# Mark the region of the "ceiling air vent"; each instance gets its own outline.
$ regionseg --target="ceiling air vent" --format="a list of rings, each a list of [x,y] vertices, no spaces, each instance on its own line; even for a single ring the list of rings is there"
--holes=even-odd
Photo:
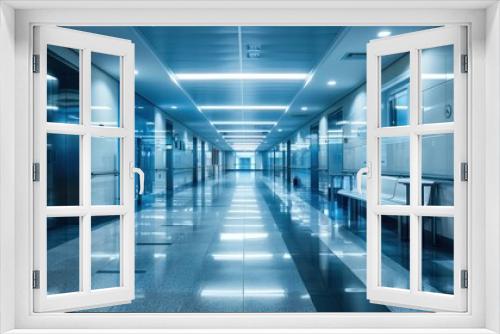
[[[348,52],[340,59],[345,60],[366,60],[366,53],[362,52]]]
[[[259,45],[253,45],[247,44],[247,58],[251,58],[249,59],[256,58],[260,58],[261,56],[261,46]]]

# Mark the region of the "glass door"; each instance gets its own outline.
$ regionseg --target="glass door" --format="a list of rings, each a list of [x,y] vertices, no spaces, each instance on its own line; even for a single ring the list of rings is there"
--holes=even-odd
[[[35,27],[34,43],[34,239],[33,284],[35,312],[56,311],[69,311],[130,302],[134,297],[134,173],[143,174],[134,165],[134,46],[130,41],[54,27]],[[143,178],[141,178],[141,192],[143,187]]]
[[[467,218],[467,142],[466,138],[467,66],[466,29],[462,27],[444,27],[370,41],[367,50],[367,87],[368,91],[367,138],[368,145],[367,210],[368,297],[372,302],[424,310],[467,311]]]

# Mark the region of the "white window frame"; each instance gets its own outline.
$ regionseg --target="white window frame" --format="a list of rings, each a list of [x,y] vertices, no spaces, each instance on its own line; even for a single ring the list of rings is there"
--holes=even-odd
[[[135,97],[134,82],[134,45],[127,40],[56,27],[44,26],[36,26],[34,32],[34,53],[39,56],[39,73],[34,74],[34,140],[33,144],[34,160],[39,166],[39,180],[33,184],[34,212],[33,229],[34,269],[39,271],[39,288],[34,289],[34,311],[41,312],[61,310],[68,311],[130,302],[134,297],[135,224],[134,191],[134,101]],[[47,49],[49,44],[79,50],[79,124],[74,124],[47,122]],[[80,221],[79,226],[79,291],[49,295],[47,291],[47,228],[46,222],[48,217],[78,217]],[[71,206],[47,206],[47,134],[57,134],[79,136],[79,205]],[[119,123],[117,127],[99,126],[91,125],[91,56],[93,52],[119,57]],[[92,289],[91,258],[91,219],[98,216],[119,216],[119,286],[105,289]],[[120,140],[119,165],[120,203],[116,205],[93,205],[91,197],[91,141],[95,136]]]
[[[467,131],[466,127],[467,105],[467,85],[468,73],[462,73],[462,56],[467,55],[466,40],[466,28],[453,26],[436,28],[372,41],[368,44],[367,65],[367,163],[369,170],[367,181],[367,295],[370,300],[378,303],[427,310],[445,310],[461,312],[467,310],[467,289],[461,287],[461,271],[467,269],[467,181],[461,179],[461,163],[467,163]],[[453,64],[454,116],[453,121],[444,123],[423,123],[421,112],[421,51],[445,45],[453,45]],[[453,217],[453,280],[454,292],[450,294],[422,291],[422,239],[421,235],[422,223],[421,219],[426,217]],[[453,168],[454,180],[453,185],[454,205],[448,206],[423,205],[420,180],[422,173],[422,136],[431,134],[453,134]],[[381,285],[382,270],[381,219],[383,215],[404,216],[409,218],[409,289],[385,287]],[[402,126],[382,126],[381,111],[382,73],[381,58],[388,55],[400,54],[404,52],[409,53],[409,124]],[[401,136],[408,139],[409,150],[410,198],[408,205],[386,205],[381,203],[381,139]]]
[[[2,224],[0,250],[1,325],[3,329],[16,329],[16,333],[29,332],[22,329],[67,328],[64,332],[94,328],[120,328],[138,329],[146,328],[204,328],[208,329],[235,328],[229,332],[248,332],[248,328],[262,328],[273,329],[294,328],[295,333],[333,332],[340,328],[363,328],[365,332],[380,332],[375,328],[394,328],[398,332],[423,332],[457,333],[459,328],[469,328],[460,332],[476,332],[491,333],[487,328],[498,332],[500,326],[499,315],[499,226],[500,212],[498,203],[500,179],[497,174],[500,167],[498,152],[500,118],[495,111],[500,107],[499,95],[500,83],[498,67],[500,60],[500,11],[492,1],[437,1],[432,2],[404,1],[357,2],[331,1],[327,3],[302,1],[294,3],[294,9],[275,1],[261,2],[242,2],[232,7],[223,1],[205,5],[212,8],[194,8],[190,2],[167,4],[149,1],[120,3],[103,1],[93,4],[77,1],[71,4],[51,1],[10,1],[0,4],[0,38],[7,44],[6,63],[0,63],[0,70],[7,75],[12,87],[2,86],[0,124],[5,120],[15,121],[15,129],[6,129],[6,135],[0,133],[0,153],[6,153],[8,159],[15,160],[15,168],[2,169],[0,183],[15,178],[15,210],[0,212],[2,219],[15,216],[15,232],[12,225]],[[471,271],[468,293],[468,310],[466,314],[447,313],[425,314],[342,314],[338,313],[316,314],[92,314],[33,314],[32,309],[31,268],[33,203],[25,200],[32,197],[31,170],[32,113],[30,61],[32,25],[39,24],[81,25],[151,25],[158,24],[181,25],[374,25],[439,25],[444,24],[465,24],[470,27],[471,87],[468,93],[469,101],[468,132],[472,135],[467,145],[470,156],[470,182],[468,210],[469,222],[468,256],[471,262]],[[0,192],[2,200],[12,196],[12,190],[2,186]],[[13,137],[17,151],[7,150]],[[124,4],[144,9],[123,9]],[[25,9],[14,12],[10,6]],[[62,9],[71,6],[86,8]],[[15,292],[11,287],[15,280]],[[488,11],[483,8],[493,5]],[[51,10],[40,9],[49,6]]]

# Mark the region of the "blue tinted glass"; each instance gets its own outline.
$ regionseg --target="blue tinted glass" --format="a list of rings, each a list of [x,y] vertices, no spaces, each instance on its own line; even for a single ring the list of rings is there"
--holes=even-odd
[[[47,134],[47,206],[62,206],[79,205],[80,181],[79,174],[80,144],[80,140],[79,136],[58,134]]]
[[[421,137],[422,147],[422,174],[421,178],[422,194],[422,205],[434,205],[439,206],[443,205],[450,206],[454,205],[454,151],[453,134],[438,134],[436,135],[425,135]]]
[[[53,294],[79,291],[79,254],[80,250],[79,239],[79,217],[56,217],[58,218],[47,218],[47,294]]]
[[[120,57],[116,56],[97,53],[93,52],[91,56],[92,67],[91,68],[91,125],[115,127],[119,127],[120,117]]]
[[[120,286],[120,216],[104,216],[100,217],[91,217],[91,270],[92,274],[91,285],[92,289],[98,289],[116,287]]]
[[[381,246],[382,250],[381,257],[381,286],[386,287],[409,289],[409,264],[410,260],[409,245],[409,216],[381,216]]]
[[[381,126],[386,127],[409,125],[409,82],[410,78],[409,73],[409,52],[403,53],[385,56],[381,56],[381,64],[382,68],[381,79],[381,116]]]
[[[454,222],[452,217],[422,217],[422,291],[438,292],[450,294],[454,293],[453,272],[454,274],[454,235],[453,231],[454,227]]]
[[[421,123],[429,123],[452,122],[454,118],[454,105],[453,100],[454,96],[453,92],[454,86],[453,55],[453,46],[450,45],[421,50]]]
[[[386,137],[380,139],[380,168],[381,172],[380,183],[380,194],[379,203],[386,205],[409,205],[410,199],[410,192],[409,169],[410,160],[409,153],[409,137]]]
[[[120,205],[120,139],[116,138],[112,138],[92,137],[91,144],[91,181],[92,205]]]
[[[70,123],[79,123],[79,105],[80,93],[79,62],[79,50],[71,49],[52,45],[48,45],[47,50],[47,122]]]

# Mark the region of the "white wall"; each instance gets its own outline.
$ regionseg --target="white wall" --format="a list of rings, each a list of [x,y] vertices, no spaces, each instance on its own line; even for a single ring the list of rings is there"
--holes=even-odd
[[[485,175],[486,179],[485,186],[486,193],[485,200],[485,222],[487,232],[485,236],[485,247],[487,255],[485,269],[485,277],[487,289],[485,295],[486,327],[500,334],[500,268],[499,264],[500,254],[500,181],[499,173],[500,169],[500,113],[500,65],[500,7],[497,3],[488,8],[486,24],[487,35],[486,42],[486,83],[485,91],[486,95],[485,122],[486,130],[482,133],[474,133],[478,138],[484,136],[488,140],[478,141],[486,143],[485,147],[486,167],[485,171],[479,170],[473,175]],[[477,264],[475,268],[482,269],[481,264]],[[476,159],[480,157],[481,152],[477,152]],[[481,74],[482,68],[476,71]],[[485,180],[475,180],[479,183]]]
[[[15,86],[12,81],[4,79],[14,77],[15,62],[14,45],[14,11],[3,3],[0,3],[0,167],[0,190],[10,189],[8,192],[0,191],[0,309],[0,333],[14,328],[14,315],[12,311],[14,303],[15,279],[14,257],[15,251],[13,241],[15,237],[14,190],[16,186],[15,181],[15,146],[13,142],[15,135],[15,109],[13,97],[15,93]]]

